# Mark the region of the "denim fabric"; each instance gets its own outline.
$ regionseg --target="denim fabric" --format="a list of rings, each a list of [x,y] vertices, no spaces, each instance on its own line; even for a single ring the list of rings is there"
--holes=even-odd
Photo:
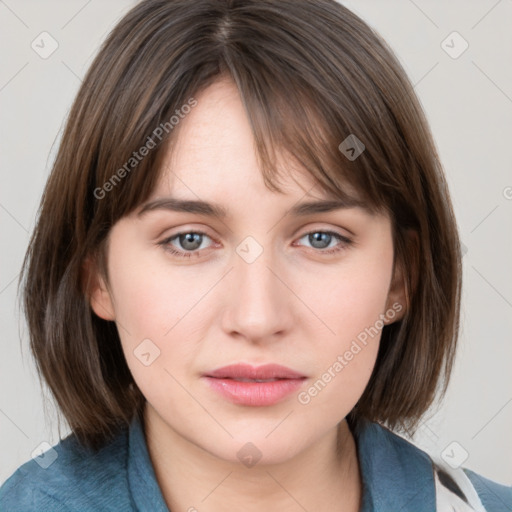
[[[30,511],[39,512],[138,511],[169,512],[157,482],[148,452],[142,425],[136,417],[129,428],[124,430],[113,440],[96,453],[83,448],[72,435],[66,438],[53,447],[57,454],[56,460],[45,470],[33,459],[18,468],[0,489],[0,512]],[[361,512],[434,512],[436,505],[434,479],[431,459],[426,453],[404,439],[378,424],[366,422],[358,431],[354,431],[363,482],[363,491]],[[510,512],[512,508],[512,489],[488,480],[473,472],[465,470],[476,489],[483,504],[489,512]],[[195,508],[202,510],[198,503]]]

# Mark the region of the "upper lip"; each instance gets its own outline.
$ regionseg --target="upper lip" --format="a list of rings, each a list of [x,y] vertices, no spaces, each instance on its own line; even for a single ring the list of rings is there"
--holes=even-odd
[[[289,379],[305,378],[305,376],[287,367],[276,364],[267,364],[256,367],[243,363],[238,363],[218,368],[205,374],[206,377],[223,378],[234,378],[257,379],[270,379],[274,378]]]

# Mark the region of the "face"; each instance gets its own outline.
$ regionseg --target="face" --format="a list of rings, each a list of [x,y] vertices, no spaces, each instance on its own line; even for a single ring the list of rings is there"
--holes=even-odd
[[[181,123],[177,144],[163,164],[161,179],[149,200],[134,212],[118,221],[110,232],[108,250],[109,289],[99,276],[90,303],[97,315],[116,322],[128,366],[148,403],[148,413],[169,431],[225,461],[238,461],[237,451],[249,441],[257,447],[264,462],[285,461],[332,433],[361,397],[375,364],[382,326],[403,316],[403,288],[393,271],[393,248],[390,218],[372,215],[360,207],[299,215],[290,211],[300,203],[329,199],[310,176],[298,171],[284,180],[283,194],[266,189],[257,163],[250,126],[236,88],[231,82],[218,82],[196,97],[198,104]],[[284,366],[302,376],[269,384],[239,383],[204,377],[222,367],[242,362],[257,367],[270,363]],[[174,211],[168,198],[208,202],[225,208],[225,216],[212,216],[206,211]]]

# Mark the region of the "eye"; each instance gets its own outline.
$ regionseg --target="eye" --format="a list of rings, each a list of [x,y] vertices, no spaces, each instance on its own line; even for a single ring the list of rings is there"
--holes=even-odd
[[[345,249],[354,242],[350,239],[336,232],[316,230],[304,234],[299,240],[306,238],[311,247],[319,252],[327,254],[332,254]],[[331,244],[335,241],[334,245]]]
[[[165,250],[176,256],[189,258],[195,255],[199,255],[199,250],[204,249],[203,242],[205,237],[211,239],[206,233],[198,231],[190,231],[186,232],[182,232],[174,235],[160,242],[159,245],[163,246]],[[174,240],[178,247],[172,243]]]
[[[199,231],[189,231],[175,234],[158,243],[162,247],[173,255],[179,257],[191,258],[193,255],[200,256],[202,250],[207,249],[203,243],[206,239],[213,240],[206,233]],[[311,245],[311,248],[322,254],[333,254],[345,249],[354,242],[350,239],[334,231],[326,231],[316,230],[304,234],[299,240],[306,238]]]

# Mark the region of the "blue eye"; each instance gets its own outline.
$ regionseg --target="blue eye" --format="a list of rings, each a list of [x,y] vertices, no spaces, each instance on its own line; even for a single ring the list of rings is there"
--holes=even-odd
[[[198,255],[199,253],[198,249],[205,249],[202,247],[203,237],[211,238],[205,233],[197,231],[191,231],[189,232],[182,232],[164,240],[159,244],[172,254],[181,257],[192,257],[192,255]],[[175,239],[184,250],[177,250],[171,243]]]
[[[212,239],[206,233],[199,231],[189,231],[176,234],[158,243],[167,251],[173,255],[179,257],[191,258],[193,256],[200,256],[203,249],[208,248],[203,246],[204,238]],[[311,245],[311,249],[316,249],[318,253],[325,254],[331,254],[336,253],[346,248],[353,243],[350,239],[336,232],[316,230],[306,233],[299,238],[300,240],[306,237],[308,241]],[[177,248],[173,241],[179,246]],[[332,245],[332,242],[337,242]]]
[[[313,249],[318,249],[318,252],[329,254],[335,253],[348,247],[353,241],[337,232],[316,230],[305,234],[300,239],[307,237],[308,242],[310,243]],[[333,241],[337,242],[334,246],[330,245]]]

